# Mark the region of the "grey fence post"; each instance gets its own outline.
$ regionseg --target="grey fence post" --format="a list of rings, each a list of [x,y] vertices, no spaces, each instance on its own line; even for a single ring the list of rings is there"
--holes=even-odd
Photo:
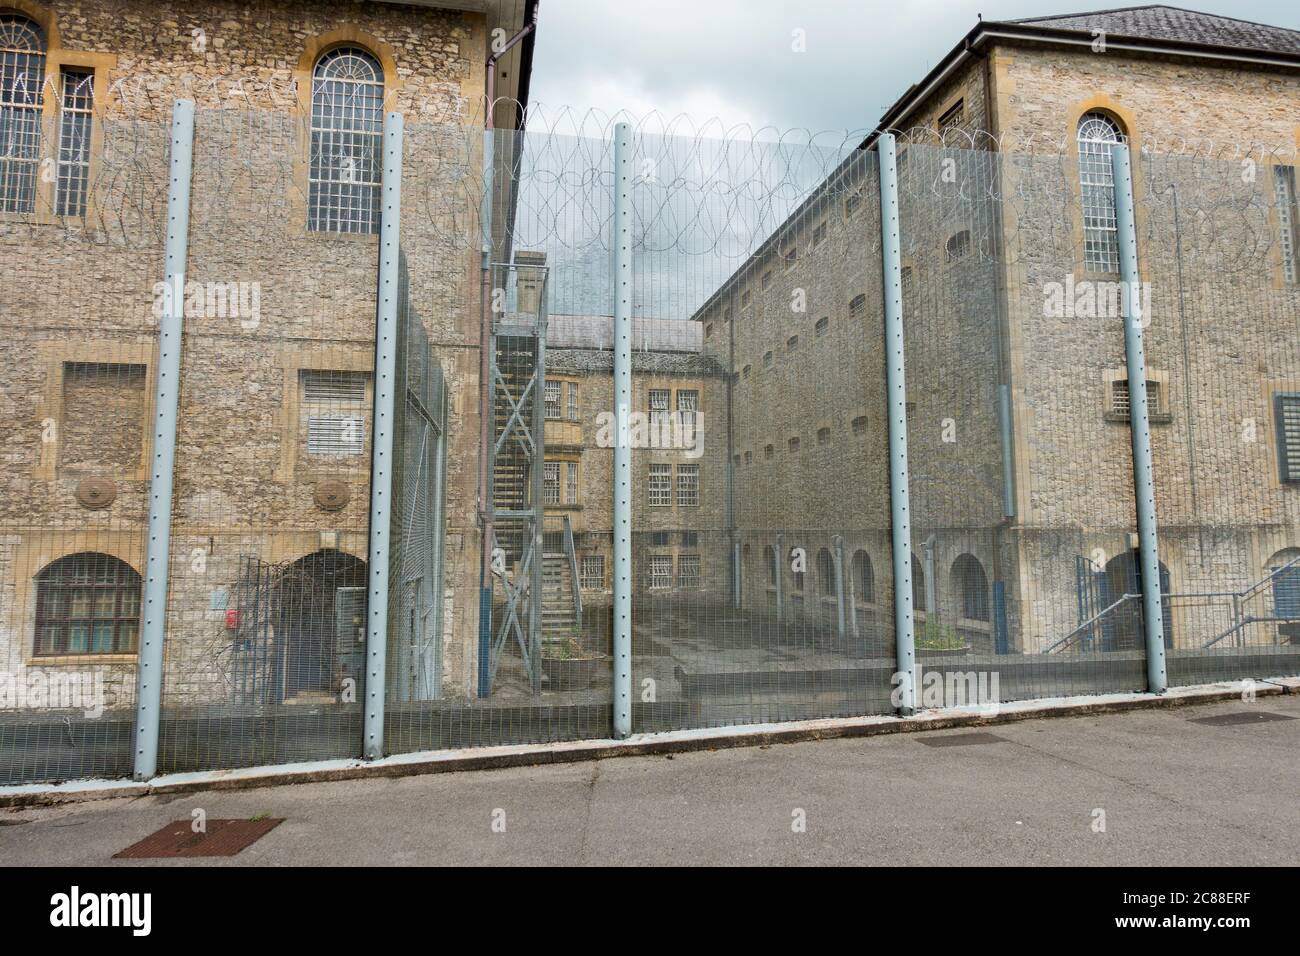
[[[399,330],[401,181],[403,150],[403,119],[399,113],[390,112],[385,115],[382,149],[383,155],[375,350],[370,513],[369,517],[367,662],[364,693],[363,756],[373,760],[383,756],[388,615],[391,501],[395,413],[396,359]]]
[[[614,737],[622,739],[632,734],[631,701],[632,686],[631,663],[632,564],[631,557],[631,458],[629,417],[632,411],[631,348],[632,239],[631,232],[631,159],[630,128],[627,123],[618,123],[614,135],[614,221],[613,225],[614,361],[614,396],[617,414],[618,432],[614,455],[613,695]]]
[[[165,283],[158,349],[143,614],[137,673],[137,703],[134,778],[144,781],[156,775],[157,767],[169,573],[170,532],[181,366],[185,276],[187,263],[195,112],[194,102],[179,100],[173,106],[165,251]]]
[[[1130,150],[1120,143],[1112,149],[1112,159],[1120,269],[1123,282],[1127,370],[1130,401],[1130,417],[1147,663],[1148,689],[1155,694],[1168,689],[1157,537],[1157,527],[1143,335],[1146,318],[1142,313],[1142,299],[1138,259]]]
[[[898,199],[895,136],[884,132],[876,142],[879,165],[886,373],[890,472],[891,521],[895,619],[897,702],[900,713],[906,716],[915,713],[917,684],[911,573],[911,534],[909,513],[905,363],[902,310],[900,213]]]

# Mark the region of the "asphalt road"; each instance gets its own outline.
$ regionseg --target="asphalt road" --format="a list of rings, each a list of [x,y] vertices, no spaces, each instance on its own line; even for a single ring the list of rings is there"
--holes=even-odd
[[[237,856],[213,860],[129,861],[169,865],[556,864],[868,864],[1296,865],[1300,858],[1300,696],[1064,719],[1038,719],[988,729],[999,741],[935,747],[925,741],[970,734],[967,729],[539,767],[114,800],[0,813],[0,864],[130,865],[112,855],[173,821],[189,819],[196,808],[215,818],[283,817],[286,821]],[[1210,727],[1196,720],[1229,713],[1282,714],[1292,719]]]

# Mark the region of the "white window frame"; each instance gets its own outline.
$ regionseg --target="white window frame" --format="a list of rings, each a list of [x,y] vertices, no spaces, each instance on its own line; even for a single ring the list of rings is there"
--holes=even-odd
[[[668,464],[650,463],[648,477],[648,506],[653,507],[671,507],[673,502],[672,485],[672,466]]]

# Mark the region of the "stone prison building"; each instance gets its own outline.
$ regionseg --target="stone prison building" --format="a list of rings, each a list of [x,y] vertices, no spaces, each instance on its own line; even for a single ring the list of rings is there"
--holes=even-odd
[[[564,269],[551,270],[549,300],[531,295],[554,253],[511,236],[534,35],[491,57],[534,19],[534,0],[200,0],[0,0],[0,320],[5,328],[3,497],[0,538],[0,711],[56,708],[55,684],[88,680],[121,723],[96,770],[120,772],[136,690],[163,303],[185,301],[163,685],[162,768],[185,769],[353,753],[364,656],[384,112],[402,113],[403,370],[417,380],[446,475],[427,526],[395,526],[393,634],[388,687],[393,703],[566,692],[606,734],[613,532],[613,453],[601,416],[615,408],[610,302],[562,310]],[[771,654],[781,669],[836,669],[894,653],[877,136],[898,130],[915,603],[922,656],[1111,654],[1118,670],[1097,684],[1142,687],[1132,459],[1122,324],[1109,306],[1120,271],[1108,158],[1119,141],[1133,148],[1141,272],[1151,301],[1146,346],[1171,681],[1224,676],[1223,650],[1272,655],[1237,668],[1244,677],[1293,672],[1300,631],[1300,350],[1300,32],[1164,6],[976,25],[791,214],[699,307],[636,316],[632,403],[652,427],[632,455],[636,676],[653,675],[667,698]],[[509,430],[530,369],[502,363],[492,406],[482,405],[482,217],[487,244],[516,290],[503,323],[539,323],[541,435],[485,449],[479,435]],[[527,651],[505,587],[492,588],[492,634],[480,630],[484,488],[495,505],[533,507],[542,517],[536,613],[545,647]],[[163,288],[172,104],[196,103],[186,286]],[[522,704],[489,730],[396,708],[390,749],[535,736]],[[507,578],[528,574],[522,533],[506,520],[497,528]],[[269,732],[232,722],[249,707],[304,714]],[[485,185],[482,103],[494,94],[495,174]],[[406,588],[405,559],[432,548],[438,571]],[[192,714],[231,705],[226,734]],[[523,659],[538,649],[549,662],[544,677]],[[0,757],[23,736],[0,731]],[[14,780],[55,773],[19,765]]]

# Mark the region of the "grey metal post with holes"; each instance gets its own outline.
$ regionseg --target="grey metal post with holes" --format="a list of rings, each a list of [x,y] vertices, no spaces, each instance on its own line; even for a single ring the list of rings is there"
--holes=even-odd
[[[134,779],[146,780],[156,775],[157,768],[169,570],[170,534],[182,348],[184,291],[188,246],[195,110],[193,101],[176,101],[172,117],[165,259],[165,286],[159,332],[151,469],[144,601],[138,663],[134,766]]]
[[[373,760],[383,756],[388,607],[391,500],[395,411],[396,359],[399,329],[401,177],[403,152],[403,117],[397,112],[388,112],[385,117],[382,146],[383,158],[375,349],[371,484],[369,527],[368,597],[363,729],[363,756]]]
[[[1120,143],[1111,150],[1120,269],[1124,292],[1122,299],[1125,305],[1125,341],[1130,403],[1130,422],[1133,461],[1148,682],[1149,691],[1162,694],[1168,687],[1164,640],[1164,628],[1158,553],[1157,528],[1143,331],[1146,320],[1142,309],[1130,150]]]
[[[617,415],[617,439],[614,452],[614,557],[613,580],[613,728],[615,738],[626,738],[632,732],[631,618],[632,608],[631,511],[631,458],[629,417],[632,411],[631,346],[632,239],[631,234],[631,161],[630,126],[626,123],[618,123],[614,132],[613,310],[614,378],[614,397]]]
[[[916,672],[911,567],[911,538],[908,487],[906,392],[902,303],[900,216],[897,185],[896,142],[894,134],[884,133],[876,140],[879,165],[886,373],[889,446],[891,515],[896,654],[896,682],[895,699],[899,712],[905,716],[915,713],[918,676]]]

